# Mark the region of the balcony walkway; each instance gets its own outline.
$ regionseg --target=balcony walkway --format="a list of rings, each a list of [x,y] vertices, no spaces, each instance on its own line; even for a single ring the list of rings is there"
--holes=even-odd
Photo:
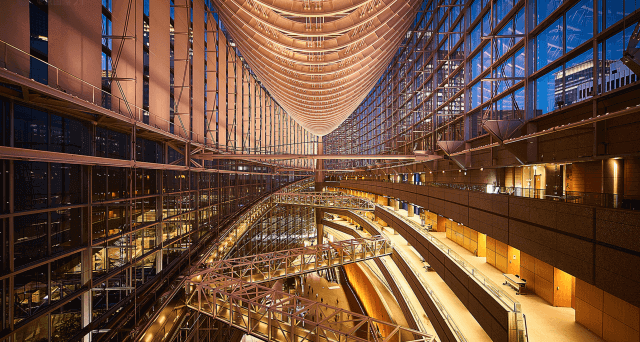
[[[394,323],[404,326],[408,326],[405,316],[387,282],[375,262],[370,260],[359,263],[364,266],[362,269],[368,276],[373,285],[378,289],[384,300],[388,310],[394,320]],[[415,294],[411,291],[408,283],[401,274],[399,269],[392,261],[390,256],[385,256],[380,258],[394,278],[398,280],[396,283],[399,287],[402,286],[403,297],[412,310],[414,318],[421,330],[431,333],[436,332],[424,310],[418,303],[418,299]],[[352,236],[329,227],[325,227],[325,232],[340,240],[347,240],[352,238]],[[366,232],[353,230],[355,234],[365,238],[371,236]],[[337,221],[333,221],[342,224],[350,228],[356,227],[345,221]],[[399,321],[398,317],[402,318]]]
[[[521,303],[523,312],[526,316],[529,338],[529,342],[547,342],[552,341],[575,342],[605,342],[602,338],[597,336],[575,321],[575,309],[568,307],[554,307],[535,294],[517,296],[517,300]],[[457,253],[491,280],[498,284],[504,284],[504,277],[501,271],[487,263],[485,257],[477,257],[463,247],[451,240],[446,238],[446,232],[431,232],[431,234]],[[396,214],[420,224],[420,218],[416,215],[409,218],[406,210],[398,210]],[[393,211],[392,207],[384,206],[389,210]],[[508,286],[504,286],[507,291],[511,291]],[[390,240],[397,245],[395,238]],[[385,231],[392,232],[388,227]],[[461,304],[462,310],[467,309]],[[436,272],[428,272],[434,274]]]
[[[408,244],[406,240],[399,234],[394,235],[392,229],[388,228],[383,228],[375,222],[375,228],[382,232],[384,236],[392,241],[395,249],[401,249],[406,259],[407,263],[416,274],[420,274],[433,290],[442,304],[453,318],[457,326],[468,341],[479,342],[490,342],[492,341],[484,330],[454,293],[439,275],[433,271],[427,272],[424,268],[424,264],[421,259]],[[341,224],[355,230],[355,225],[343,220],[333,220],[333,222]],[[408,283],[405,281],[397,285],[405,287],[405,292],[413,293],[413,291]],[[396,266],[397,274],[396,278],[404,279],[399,270]],[[370,236],[366,231],[357,231],[363,236]],[[417,297],[415,301],[417,304]]]
[[[207,264],[207,269],[188,276],[193,280],[199,282],[202,276],[202,281],[222,275],[247,282],[257,283],[285,278],[306,273],[314,272],[342,265],[366,260],[390,254],[392,250],[390,242],[382,237],[370,237],[368,238],[359,238],[306,247],[302,247],[250,256],[215,261]]]

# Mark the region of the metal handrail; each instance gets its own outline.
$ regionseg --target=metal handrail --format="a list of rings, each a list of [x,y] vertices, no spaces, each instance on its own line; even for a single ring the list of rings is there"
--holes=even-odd
[[[433,302],[436,306],[440,313],[456,336],[460,341],[468,341],[455,322],[454,318],[448,312],[445,307],[439,299],[434,290],[428,285],[428,281],[419,274],[414,271],[410,266],[409,268],[414,275],[418,279]],[[377,230],[375,224],[367,217],[358,212],[350,211],[360,217],[369,223],[370,226]],[[404,252],[394,246],[394,251],[396,251],[399,255],[403,256]],[[398,281],[390,271],[389,274],[393,277],[395,282],[398,283]],[[383,263],[387,264],[386,263],[385,259],[381,259]],[[398,288],[403,292],[403,291],[399,286]],[[405,256],[402,258],[406,260]],[[409,304],[408,300],[406,304]]]
[[[370,200],[355,196],[335,193],[313,192],[306,192],[290,193],[282,191],[274,194],[273,198],[276,203],[284,204],[299,205],[326,208],[349,209],[373,211],[375,207],[374,203]]]
[[[187,306],[195,310],[242,329],[253,335],[263,339],[274,340],[274,336],[268,331],[261,330],[259,324],[255,324],[256,319],[269,326],[281,326],[280,333],[291,339],[306,336],[319,336],[325,334],[341,341],[383,341],[375,332],[379,329],[391,333],[385,339],[406,334],[413,336],[413,341],[433,342],[435,336],[339,308],[270,288],[236,279],[220,275],[208,282],[192,283],[188,286]],[[353,329],[350,325],[366,327],[366,338],[360,336],[358,329]]]
[[[378,205],[378,207],[392,214],[412,227],[446,255],[450,257],[453,261],[482,285],[486,289],[503,303],[506,307],[515,312],[520,312],[520,303],[503,290],[496,284],[488,278],[479,270],[473,266],[452,249],[431,234],[417,223],[407,219],[383,206]]]
[[[189,277],[191,281],[204,282],[210,278],[222,275],[254,283],[264,282],[300,274],[312,272],[337,266],[371,259],[390,254],[392,250],[392,246],[389,240],[381,236],[367,238],[359,238],[305,247],[301,247],[280,251],[210,262],[204,271],[192,273]]]
[[[392,214],[414,228],[414,229],[428,240],[452,260],[464,271],[469,275],[490,294],[516,315],[516,321],[522,321],[526,328],[526,319],[522,311],[521,304],[512,297],[506,292],[502,290],[499,286],[488,278],[479,270],[466,261],[462,257],[431,234],[417,223],[407,219],[383,206],[376,205],[387,212]],[[517,337],[519,341],[528,341],[528,335],[520,325],[516,324]]]
[[[493,186],[483,183],[474,184],[464,183],[449,183],[429,182],[419,183],[411,185],[436,187],[487,193],[488,194],[497,194],[508,195],[518,197],[549,200],[570,203],[617,209],[640,210],[640,204],[635,198],[625,198],[625,196],[620,194],[606,193],[586,192],[565,190],[551,190],[520,187]],[[384,180],[363,180],[366,182],[377,182],[397,184],[412,184],[404,182],[393,182]],[[347,184],[355,182],[351,180],[342,181]]]

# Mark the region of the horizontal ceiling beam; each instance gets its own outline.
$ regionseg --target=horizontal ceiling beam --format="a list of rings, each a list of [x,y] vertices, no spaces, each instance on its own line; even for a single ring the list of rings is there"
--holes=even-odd
[[[425,161],[443,158],[441,156],[433,155],[399,155],[383,154],[369,155],[335,154],[331,155],[303,154],[225,154],[199,153],[192,156],[193,159],[215,160],[224,159],[236,159],[247,160],[251,159],[262,160],[280,160],[303,159],[312,159],[335,160],[339,159],[380,160],[410,160]]]

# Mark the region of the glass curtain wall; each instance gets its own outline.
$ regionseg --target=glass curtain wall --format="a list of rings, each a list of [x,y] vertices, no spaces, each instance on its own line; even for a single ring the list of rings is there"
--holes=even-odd
[[[368,154],[410,154],[416,151],[434,151],[438,149],[437,142],[443,140],[470,141],[487,135],[482,121],[518,119],[525,121],[544,115],[550,115],[561,109],[637,82],[637,76],[620,61],[638,19],[639,1],[601,0],[495,0],[424,0],[415,21],[389,67],[371,92],[354,112],[339,128],[324,139],[325,153]],[[324,162],[328,168],[360,167],[375,164],[376,160],[337,160]]]

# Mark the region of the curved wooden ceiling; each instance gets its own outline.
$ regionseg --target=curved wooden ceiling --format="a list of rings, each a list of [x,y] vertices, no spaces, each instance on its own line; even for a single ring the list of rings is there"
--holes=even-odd
[[[224,24],[253,71],[286,111],[307,130],[317,135],[326,135],[339,126],[357,107],[382,75],[413,20],[421,1],[415,0],[322,0],[314,1],[268,0],[217,0],[216,4]]]

